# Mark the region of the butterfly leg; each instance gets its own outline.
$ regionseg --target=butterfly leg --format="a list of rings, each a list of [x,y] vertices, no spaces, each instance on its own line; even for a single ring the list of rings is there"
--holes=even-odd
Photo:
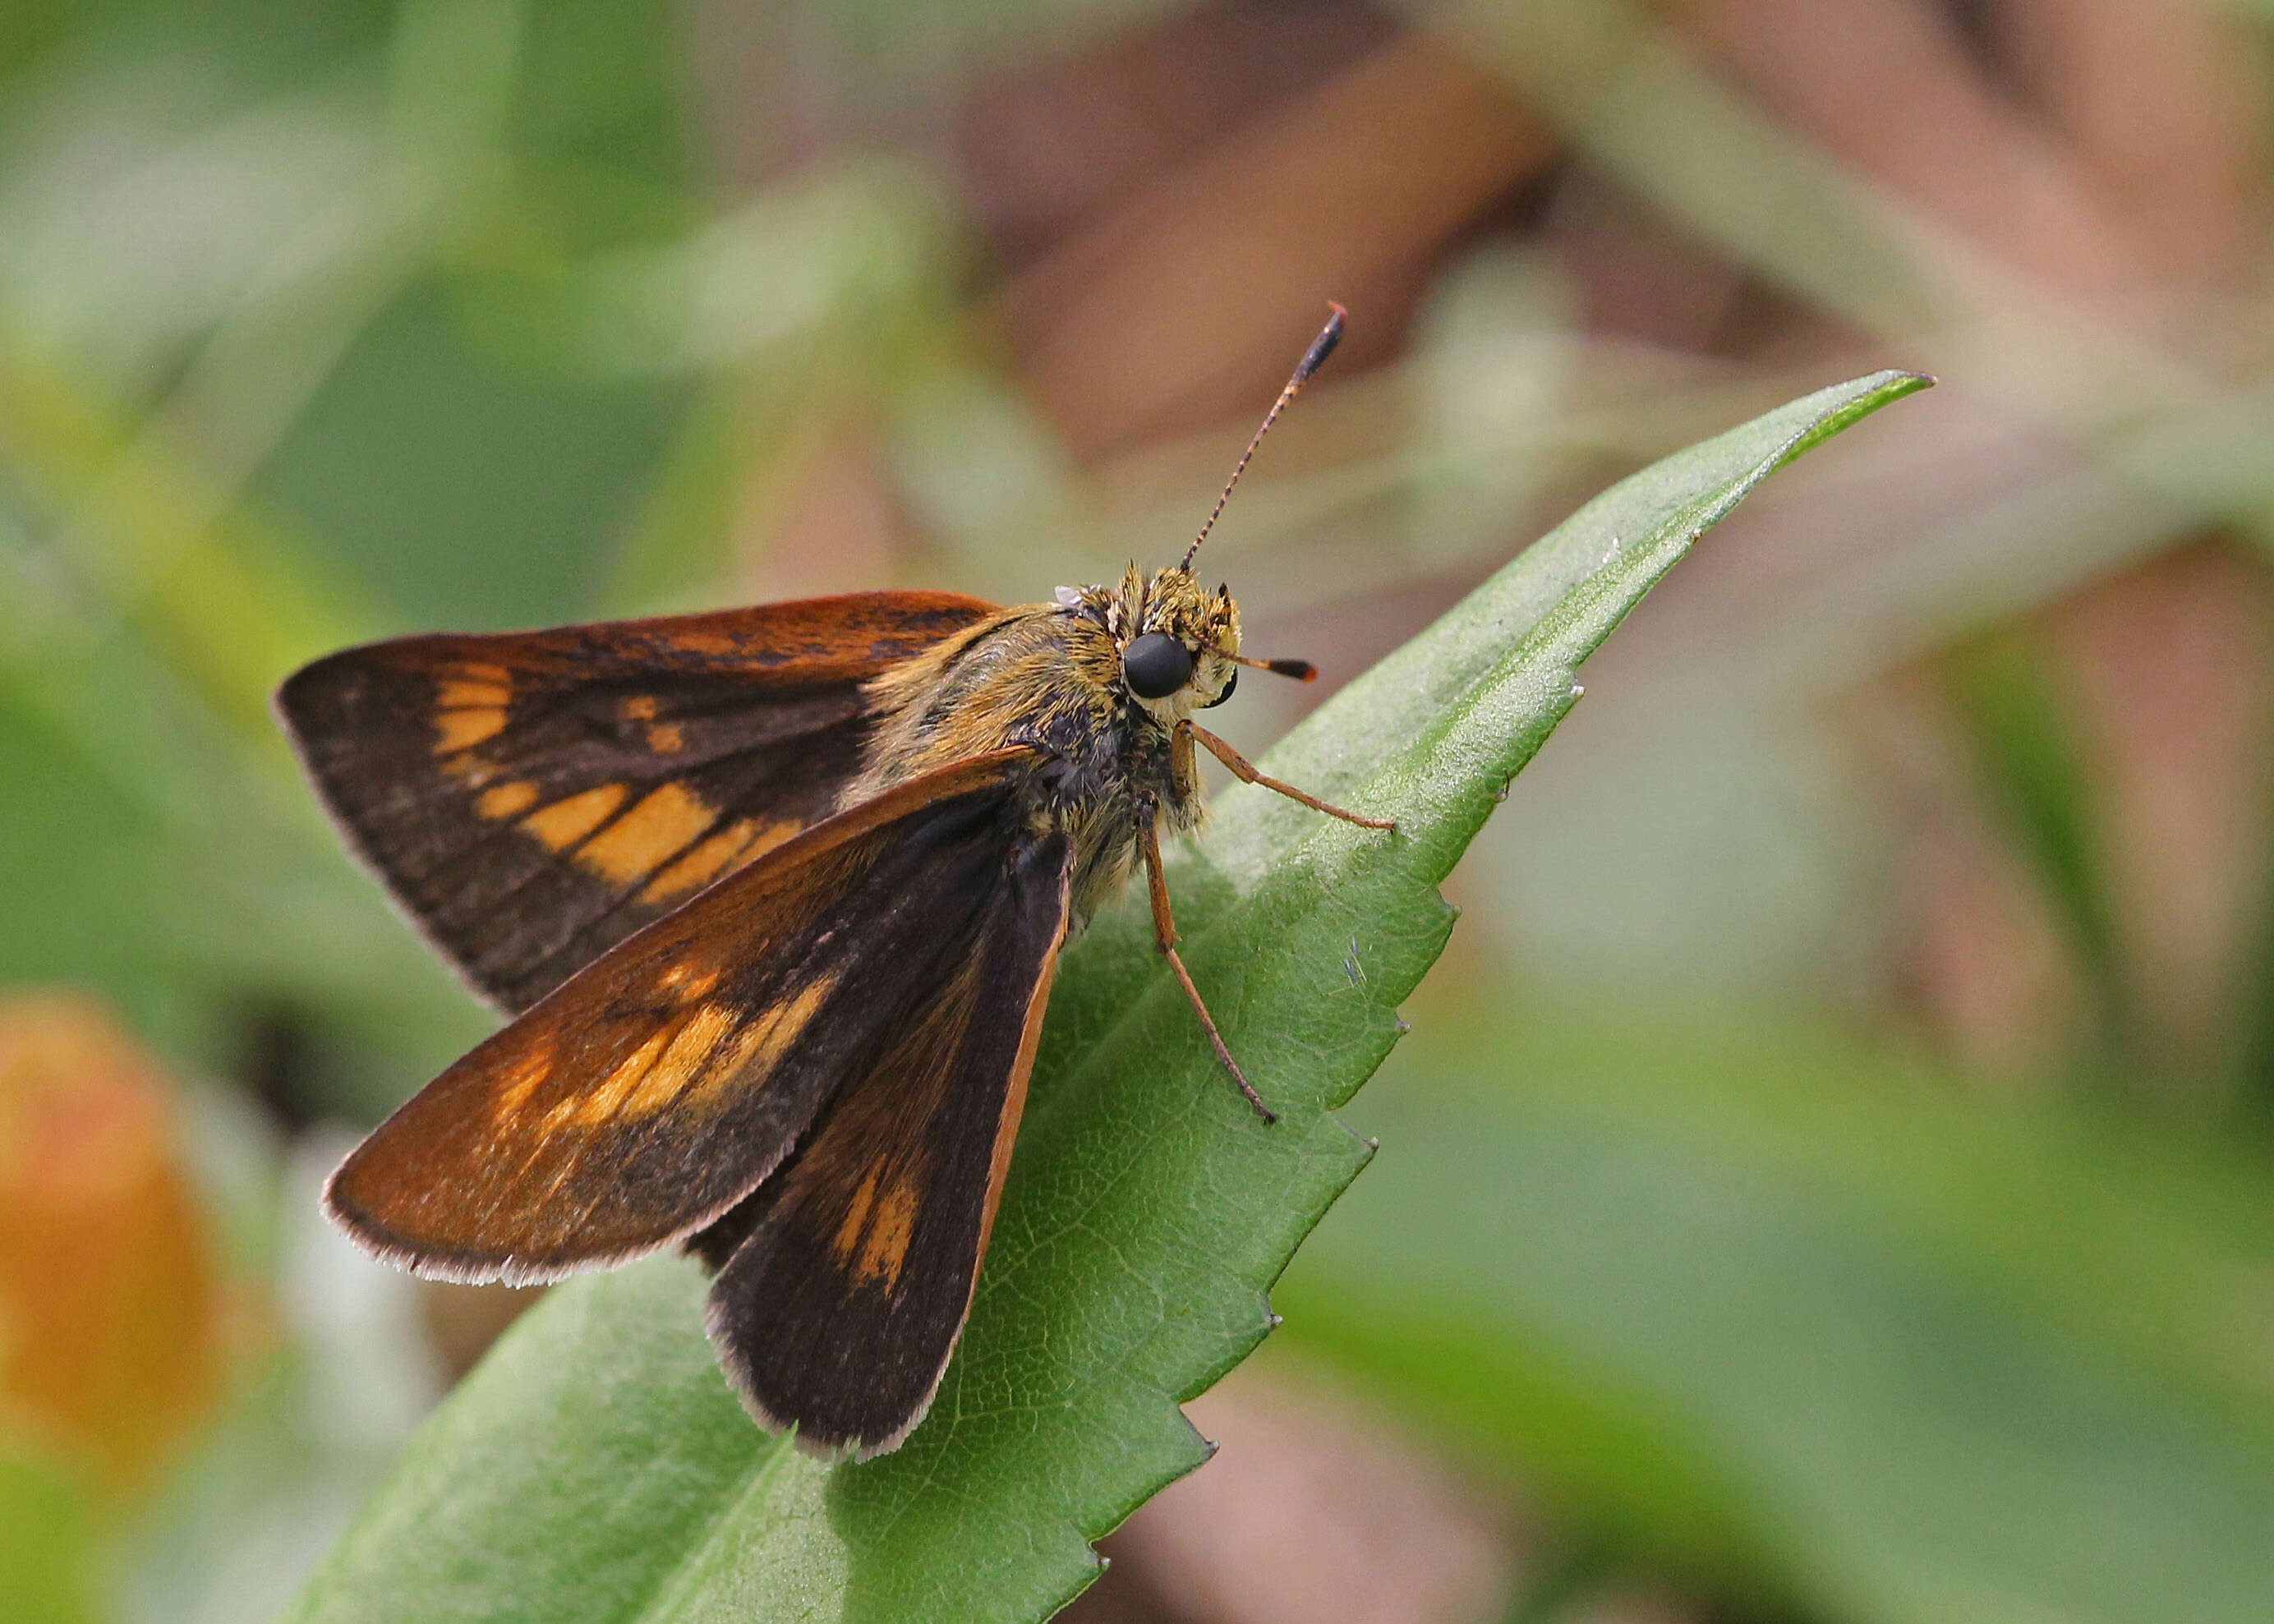
[[[1395,820],[1368,818],[1321,801],[1290,785],[1261,772],[1225,741],[1186,719],[1177,726],[1208,748],[1220,762],[1244,782],[1257,785],[1276,792],[1318,811],[1362,827],[1395,831]]]
[[[1218,1057],[1246,1098],[1268,1125],[1278,1119],[1250,1083],[1231,1053],[1175,947],[1178,940],[1163,874],[1156,824],[1151,806],[1142,808],[1142,847],[1157,944],[1193,1006]]]

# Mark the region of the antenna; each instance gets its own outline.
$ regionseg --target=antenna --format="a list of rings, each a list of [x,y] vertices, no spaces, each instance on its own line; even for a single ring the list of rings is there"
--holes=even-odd
[[[1324,328],[1313,342],[1240,458],[1209,518],[1185,554],[1179,568],[1187,571],[1196,553],[1224,510],[1230,495],[1267,432],[1284,410],[1333,351],[1343,335],[1347,312],[1338,304],[1329,301],[1331,317]]]

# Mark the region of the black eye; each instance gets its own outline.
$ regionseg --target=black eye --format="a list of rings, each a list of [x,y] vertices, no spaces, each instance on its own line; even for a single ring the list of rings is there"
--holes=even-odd
[[[1235,670],[1231,673],[1223,688],[1217,696],[1201,708],[1213,708],[1223,703],[1231,698],[1236,688],[1239,677],[1239,673]]]
[[[1193,656],[1180,642],[1165,633],[1156,631],[1142,635],[1133,641],[1124,652],[1124,678],[1131,690],[1141,698],[1158,699],[1170,695],[1183,687],[1191,677],[1194,664]]]

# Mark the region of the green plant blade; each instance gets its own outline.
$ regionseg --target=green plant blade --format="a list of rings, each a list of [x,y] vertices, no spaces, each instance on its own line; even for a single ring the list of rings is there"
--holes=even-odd
[[[1273,771],[1349,806],[1400,820],[1396,836],[1357,829],[1254,790],[1226,796],[1210,837],[1171,876],[1188,962],[1237,1052],[1282,1119],[1261,1126],[1211,1059],[1134,906],[1111,913],[1068,957],[971,1322],[930,1418],[899,1453],[863,1465],[821,1466],[753,1432],[707,1363],[692,1267],[667,1259],[563,1289],[524,1320],[440,1411],[304,1595],[299,1620],[794,1619],[1011,1620],[1044,1618],[1096,1575],[1090,1542],[1207,1453],[1178,1407],[1241,1359],[1269,1328],[1266,1291],[1303,1237],[1363,1164],[1368,1150],[1329,1114],[1378,1066],[1397,1034],[1396,1009],[1440,951],[1452,917],[1434,890],[1503,791],[1575,700],[1575,669],[1702,532],[1796,451],[1925,381],[1890,372],[1824,390],[1637,474],[1585,508],[1405,648],[1341,693],[1272,755]]]

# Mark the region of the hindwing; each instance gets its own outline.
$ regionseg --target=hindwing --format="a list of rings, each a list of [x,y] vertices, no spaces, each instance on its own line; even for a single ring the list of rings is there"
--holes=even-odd
[[[957,949],[878,1052],[847,1079],[790,1162],[693,1244],[719,1270],[705,1316],[724,1368],[763,1425],[794,1425],[803,1446],[870,1455],[895,1447],[928,1410],[968,1314],[1022,1109],[1043,1017],[1069,919],[1070,840],[1056,831],[1022,847],[1004,868],[975,916],[955,932]]]

